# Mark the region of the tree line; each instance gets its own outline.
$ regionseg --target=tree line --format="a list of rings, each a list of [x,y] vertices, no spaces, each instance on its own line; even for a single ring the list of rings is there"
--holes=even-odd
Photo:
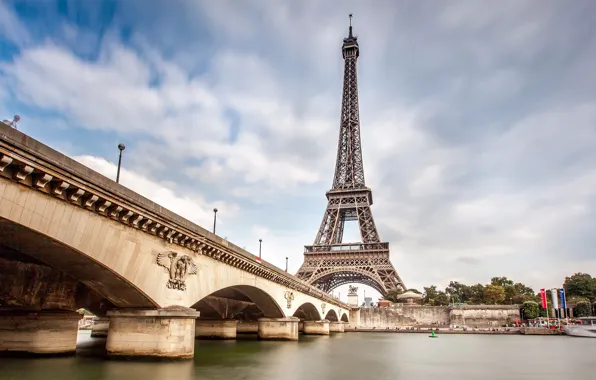
[[[452,280],[444,290],[438,289],[435,285],[424,287],[422,292],[416,289],[409,290],[423,295],[422,301],[423,305],[436,306],[445,306],[451,304],[498,305],[524,305],[524,310],[528,318],[534,318],[546,312],[540,308],[540,294],[530,287],[520,282],[515,282],[505,277],[493,277],[488,284],[467,285]],[[565,278],[564,287],[568,306],[574,305],[574,312],[576,316],[590,315],[592,308],[592,303],[596,302],[596,278],[586,273],[577,273]],[[389,292],[384,298],[392,302],[399,302],[397,296],[403,292],[397,290]],[[549,293],[547,298],[550,306],[551,300]],[[538,308],[535,311],[534,305]]]

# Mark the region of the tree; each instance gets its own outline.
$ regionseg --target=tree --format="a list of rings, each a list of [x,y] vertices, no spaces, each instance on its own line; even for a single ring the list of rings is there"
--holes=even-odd
[[[484,293],[485,287],[481,284],[477,284],[470,287],[470,292],[471,296],[469,300],[467,302],[470,304],[484,304],[486,303],[485,299],[485,295]]]
[[[485,287],[484,292],[484,296],[488,304],[498,304],[502,302],[505,298],[505,292],[503,287],[498,285],[489,284]]]
[[[540,312],[540,308],[537,302],[531,301],[528,301],[524,302],[522,307],[525,319],[533,319],[538,317]]]
[[[440,306],[444,306],[449,305],[450,301],[449,297],[445,292],[441,291],[439,291],[435,300],[435,305]]]
[[[438,295],[437,287],[434,285],[429,287],[424,287],[423,300],[423,304],[435,305],[434,304],[436,299]]]
[[[472,297],[471,291],[469,286],[460,283],[456,281],[451,281],[449,285],[446,287],[445,292],[448,296],[454,300],[454,302],[461,303],[465,302],[471,299]]]
[[[592,301],[596,300],[596,283],[595,279],[591,277],[591,275],[583,273],[575,273],[575,274],[565,279],[564,286],[566,293],[567,297],[575,296],[584,297]]]
[[[389,291],[388,292],[383,298],[383,299],[391,301],[391,302],[395,303],[399,302],[398,301],[397,295],[398,296],[404,292],[403,290],[395,289]]]
[[[591,315],[591,304],[588,302],[578,302],[573,309],[573,315],[576,317],[586,317]]]
[[[503,288],[504,288],[507,286],[513,286],[514,284],[515,283],[511,280],[507,279],[507,277],[494,277],[492,278],[491,279],[491,285],[499,286]]]

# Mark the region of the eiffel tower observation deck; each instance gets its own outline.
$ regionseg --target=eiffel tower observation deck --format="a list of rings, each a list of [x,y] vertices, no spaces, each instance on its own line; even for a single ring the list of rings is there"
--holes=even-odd
[[[342,54],[345,61],[339,139],[336,164],[332,187],[326,194],[328,202],[320,227],[313,244],[305,246],[304,261],[296,275],[302,279],[328,293],[343,284],[358,283],[370,286],[384,295],[389,291],[395,289],[407,289],[390,261],[389,242],[381,242],[374,220],[371,209],[373,202],[372,192],[365,183],[361,144],[357,74],[357,60],[359,56],[359,46],[357,38],[353,33],[350,14],[349,36],[343,39]],[[343,243],[344,224],[348,221],[357,221],[359,226],[361,242]]]

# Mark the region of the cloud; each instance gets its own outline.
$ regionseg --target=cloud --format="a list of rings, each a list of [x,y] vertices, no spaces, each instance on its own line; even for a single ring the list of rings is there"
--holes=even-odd
[[[283,268],[286,255],[294,271],[302,261],[303,244],[312,243],[326,205],[324,194],[331,184],[337,144],[343,63],[339,47],[347,31],[347,13],[352,13],[361,48],[358,68],[362,140],[366,180],[374,195],[373,213],[382,239],[391,242],[392,260],[407,285],[419,289],[433,283],[444,287],[453,279],[475,283],[504,275],[537,287],[556,286],[575,269],[596,273],[593,252],[595,165],[596,78],[591,73],[596,63],[596,43],[590,16],[594,11],[593,2],[578,0],[572,8],[556,1],[503,1],[489,10],[473,1],[436,5],[378,0],[372,8],[360,2],[282,2],[182,1],[172,5],[158,2],[150,9],[138,0],[121,3],[101,28],[79,25],[71,16],[52,15],[52,34],[30,21],[27,44],[8,56],[0,56],[0,84],[10,92],[3,104],[24,107],[22,126],[51,144],[79,155],[96,156],[87,163],[113,174],[114,147],[120,140],[126,142],[126,185],[145,192],[153,185],[160,189],[145,195],[173,205],[165,206],[210,226],[212,208],[217,204],[225,224],[220,231],[235,243],[257,253],[259,237],[265,242],[265,258]],[[16,29],[23,23],[12,9],[0,6]],[[77,11],[99,20],[100,8],[82,6]],[[75,48],[79,41],[88,41],[83,49]]]

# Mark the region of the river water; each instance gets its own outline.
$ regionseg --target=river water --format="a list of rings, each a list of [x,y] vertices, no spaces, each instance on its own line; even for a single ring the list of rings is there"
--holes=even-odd
[[[549,336],[440,335],[438,339],[429,339],[426,334],[358,333],[334,334],[330,336],[301,336],[299,342],[276,342],[247,339],[232,341],[197,341],[194,360],[179,362],[138,362],[107,360],[102,356],[105,339],[90,338],[88,332],[80,332],[77,356],[62,358],[27,359],[0,358],[0,380],[46,380],[50,379],[113,380],[185,380],[189,379],[264,380],[369,380],[527,380],[596,379],[596,339]]]

